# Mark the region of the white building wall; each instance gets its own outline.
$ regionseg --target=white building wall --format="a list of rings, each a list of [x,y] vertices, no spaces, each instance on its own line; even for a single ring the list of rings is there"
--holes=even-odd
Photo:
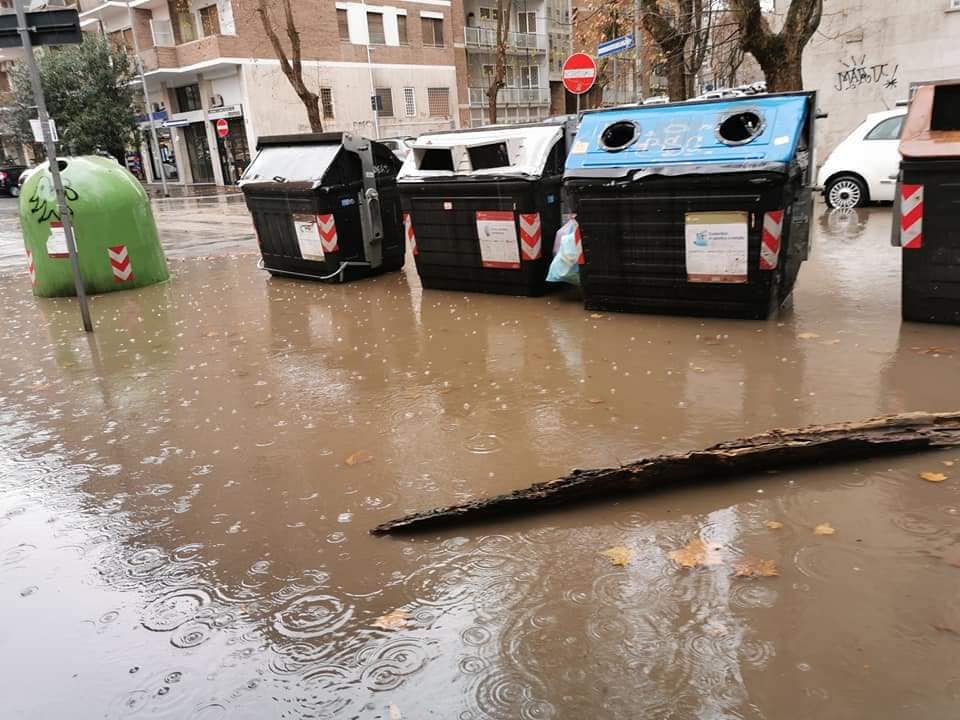
[[[378,118],[380,137],[411,135],[454,127],[458,102],[455,70],[453,66],[397,65],[368,65],[359,63],[306,63],[305,75],[312,89],[331,88],[335,118],[324,118],[324,130],[347,131],[372,137],[374,133],[373,112],[370,105],[371,87],[391,87],[394,116]],[[277,64],[262,61],[244,65],[245,115],[252,138],[272,134],[310,132],[305,109]],[[441,117],[429,115],[428,88],[449,88],[449,115]],[[408,117],[404,100],[404,88],[413,88],[415,93],[415,113]],[[371,85],[371,67],[374,81]]]
[[[803,70],[805,87],[819,91],[819,107],[830,116],[818,122],[818,153],[820,160],[870,113],[895,108],[898,101],[908,100],[911,83],[960,77],[960,11],[951,10],[951,0],[826,0],[821,28],[809,44],[804,56]],[[777,0],[778,10],[786,6],[785,0]]]

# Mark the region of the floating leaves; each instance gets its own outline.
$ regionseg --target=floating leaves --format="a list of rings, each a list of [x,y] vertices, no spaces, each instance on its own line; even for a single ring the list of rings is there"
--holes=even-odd
[[[951,350],[937,346],[926,347],[928,348],[916,347],[912,347],[913,350],[922,354],[937,356],[947,354],[951,354]]]
[[[374,456],[369,452],[364,450],[360,450],[353,453],[345,459],[345,463],[349,466],[354,466],[371,462],[374,460]]]
[[[769,520],[764,524],[770,529],[780,529],[784,527],[784,525],[782,522],[774,520]]]
[[[816,333],[812,332],[804,332],[798,334],[797,337],[798,339],[805,340],[816,339],[820,337],[820,335]]]
[[[737,577],[774,577],[780,575],[775,561],[749,557],[745,557],[737,562],[734,567],[734,575]]]
[[[947,460],[949,461],[942,461],[942,464],[947,467],[951,467],[955,465],[955,461],[951,460]]]
[[[814,534],[819,535],[833,535],[836,531],[829,522],[818,524],[814,529]]]
[[[613,546],[599,553],[609,559],[612,565],[617,566],[627,566],[632,559],[634,554],[632,550],[623,546]]]
[[[379,617],[373,623],[374,627],[385,630],[397,630],[407,628],[411,621],[410,613],[407,610],[400,608]]]
[[[723,563],[722,545],[717,544],[708,544],[699,538],[694,538],[683,547],[668,553],[668,557],[682,568],[693,568],[703,566],[719,565]]]
[[[601,319],[607,316],[603,315],[605,314],[597,313],[592,313],[589,318],[596,319]]]
[[[923,472],[918,476],[922,479],[928,482],[934,483],[938,483],[943,482],[947,479],[947,475],[942,473],[930,472]]]

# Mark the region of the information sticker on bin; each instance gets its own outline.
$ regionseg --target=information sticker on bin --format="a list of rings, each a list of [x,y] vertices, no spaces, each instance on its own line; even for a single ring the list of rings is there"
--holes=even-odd
[[[317,216],[306,214],[294,214],[293,219],[296,236],[302,257],[309,260],[324,261],[324,253]]]
[[[735,283],[748,283],[748,212],[702,212],[704,213],[685,213],[685,254],[688,282]]]
[[[520,263],[519,246],[514,213],[509,211],[477,211],[476,216],[477,232],[481,254],[482,266],[486,268],[517,269],[521,267]]]

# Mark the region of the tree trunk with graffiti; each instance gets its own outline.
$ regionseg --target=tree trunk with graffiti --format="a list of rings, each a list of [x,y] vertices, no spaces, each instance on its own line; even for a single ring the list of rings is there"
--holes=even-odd
[[[742,47],[756,58],[764,73],[769,92],[799,91],[803,89],[802,68],[803,50],[819,26],[822,17],[823,0],[791,0],[780,32],[773,32],[767,18],[763,15],[759,0],[730,0],[730,7],[741,28]]]

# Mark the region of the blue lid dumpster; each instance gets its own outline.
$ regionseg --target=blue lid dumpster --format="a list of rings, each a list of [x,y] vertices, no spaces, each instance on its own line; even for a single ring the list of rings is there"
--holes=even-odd
[[[901,135],[900,152],[902,157],[894,218],[894,241],[902,247],[902,319],[913,321],[960,324],[960,177],[960,82],[948,82],[919,88],[912,101]]]
[[[580,280],[587,309],[764,319],[789,296],[808,252],[813,170],[810,156],[815,118],[815,93],[793,93],[723,100],[609,109],[585,113],[565,165],[564,184],[580,227],[583,255]]]
[[[546,124],[503,126],[426,134],[417,139],[398,176],[408,242],[413,246],[416,264],[423,288],[533,296],[546,292],[546,279],[554,236],[561,223],[561,186],[565,155],[573,129],[573,121]]]
[[[401,163],[386,145],[347,133],[321,133],[263,137],[258,140],[258,153],[239,182],[254,222],[262,257],[262,265],[270,274],[336,282],[341,282],[403,268],[405,250],[396,177]]]

